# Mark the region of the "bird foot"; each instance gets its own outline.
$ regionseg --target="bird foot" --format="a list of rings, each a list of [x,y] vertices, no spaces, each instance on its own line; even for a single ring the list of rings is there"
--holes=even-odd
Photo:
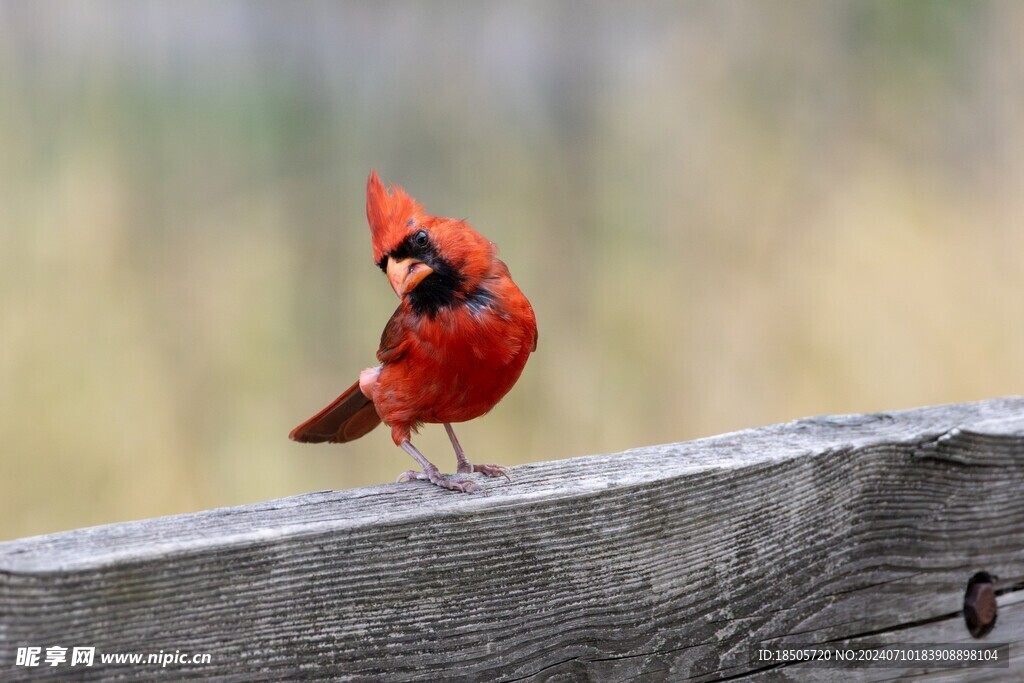
[[[459,465],[457,469],[457,473],[462,474],[467,474],[473,472],[481,473],[488,477],[497,477],[504,476],[510,482],[511,480],[504,466],[493,464],[473,464],[466,462]]]
[[[398,483],[405,481],[420,480],[428,481],[440,487],[454,491],[466,493],[471,493],[481,489],[480,485],[470,480],[459,478],[450,478],[442,474],[436,469],[432,471],[423,472],[415,470],[409,470],[400,474],[396,481]]]

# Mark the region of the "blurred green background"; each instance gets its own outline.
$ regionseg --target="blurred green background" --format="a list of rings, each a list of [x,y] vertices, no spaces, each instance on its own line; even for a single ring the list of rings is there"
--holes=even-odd
[[[495,243],[539,315],[540,344],[516,389],[488,416],[460,428],[459,435],[473,459],[515,464],[687,439],[819,413],[874,411],[1019,393],[1024,382],[1024,4],[1016,2],[790,2],[594,3],[508,2],[424,3],[109,2],[0,3],[0,538],[389,481],[412,464],[382,429],[346,446],[293,445],[286,434],[373,365],[379,334],[397,302],[372,260],[364,209],[365,177],[371,168],[408,189],[431,213],[466,218]],[[445,471],[455,463],[442,428],[427,427],[417,443]]]

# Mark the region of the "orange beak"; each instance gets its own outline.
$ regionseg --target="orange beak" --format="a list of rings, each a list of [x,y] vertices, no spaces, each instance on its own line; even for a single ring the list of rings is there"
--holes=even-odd
[[[397,262],[389,257],[386,270],[389,281],[396,294],[400,299],[413,290],[425,278],[433,272],[432,268],[424,263],[408,257]]]

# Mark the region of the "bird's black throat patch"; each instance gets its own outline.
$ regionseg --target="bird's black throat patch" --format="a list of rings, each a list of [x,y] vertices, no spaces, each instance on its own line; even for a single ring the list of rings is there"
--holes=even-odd
[[[434,317],[441,308],[450,307],[456,300],[456,293],[460,290],[463,280],[462,276],[443,259],[438,258],[433,261],[425,261],[434,271],[425,278],[407,295],[415,313]]]
[[[434,271],[421,281],[407,296],[415,313],[434,317],[441,308],[453,306],[464,280],[463,276],[445,259],[437,251],[433,243],[429,238],[423,244],[416,240],[418,233],[410,233],[401,243],[382,258],[377,265],[386,272],[388,258],[399,260],[410,257],[420,261],[429,266]]]

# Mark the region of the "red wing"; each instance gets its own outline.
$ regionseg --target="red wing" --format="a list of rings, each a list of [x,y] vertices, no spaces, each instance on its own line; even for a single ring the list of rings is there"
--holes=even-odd
[[[377,353],[378,360],[382,363],[389,363],[398,360],[406,351],[412,341],[407,328],[403,311],[400,305],[394,313],[386,325],[381,337],[380,346]]]
[[[314,416],[297,427],[290,434],[290,440],[310,443],[331,442],[335,443],[352,441],[366,434],[378,425],[381,421],[371,400],[364,395],[356,382],[333,402]]]
[[[371,400],[363,394],[357,381],[337,399],[314,416],[294,429],[289,436],[292,440],[312,443],[327,442],[348,442],[363,436],[377,426],[381,421]],[[393,362],[402,356],[412,341],[407,328],[402,310],[400,306],[392,316],[384,330],[377,356],[381,363]]]

